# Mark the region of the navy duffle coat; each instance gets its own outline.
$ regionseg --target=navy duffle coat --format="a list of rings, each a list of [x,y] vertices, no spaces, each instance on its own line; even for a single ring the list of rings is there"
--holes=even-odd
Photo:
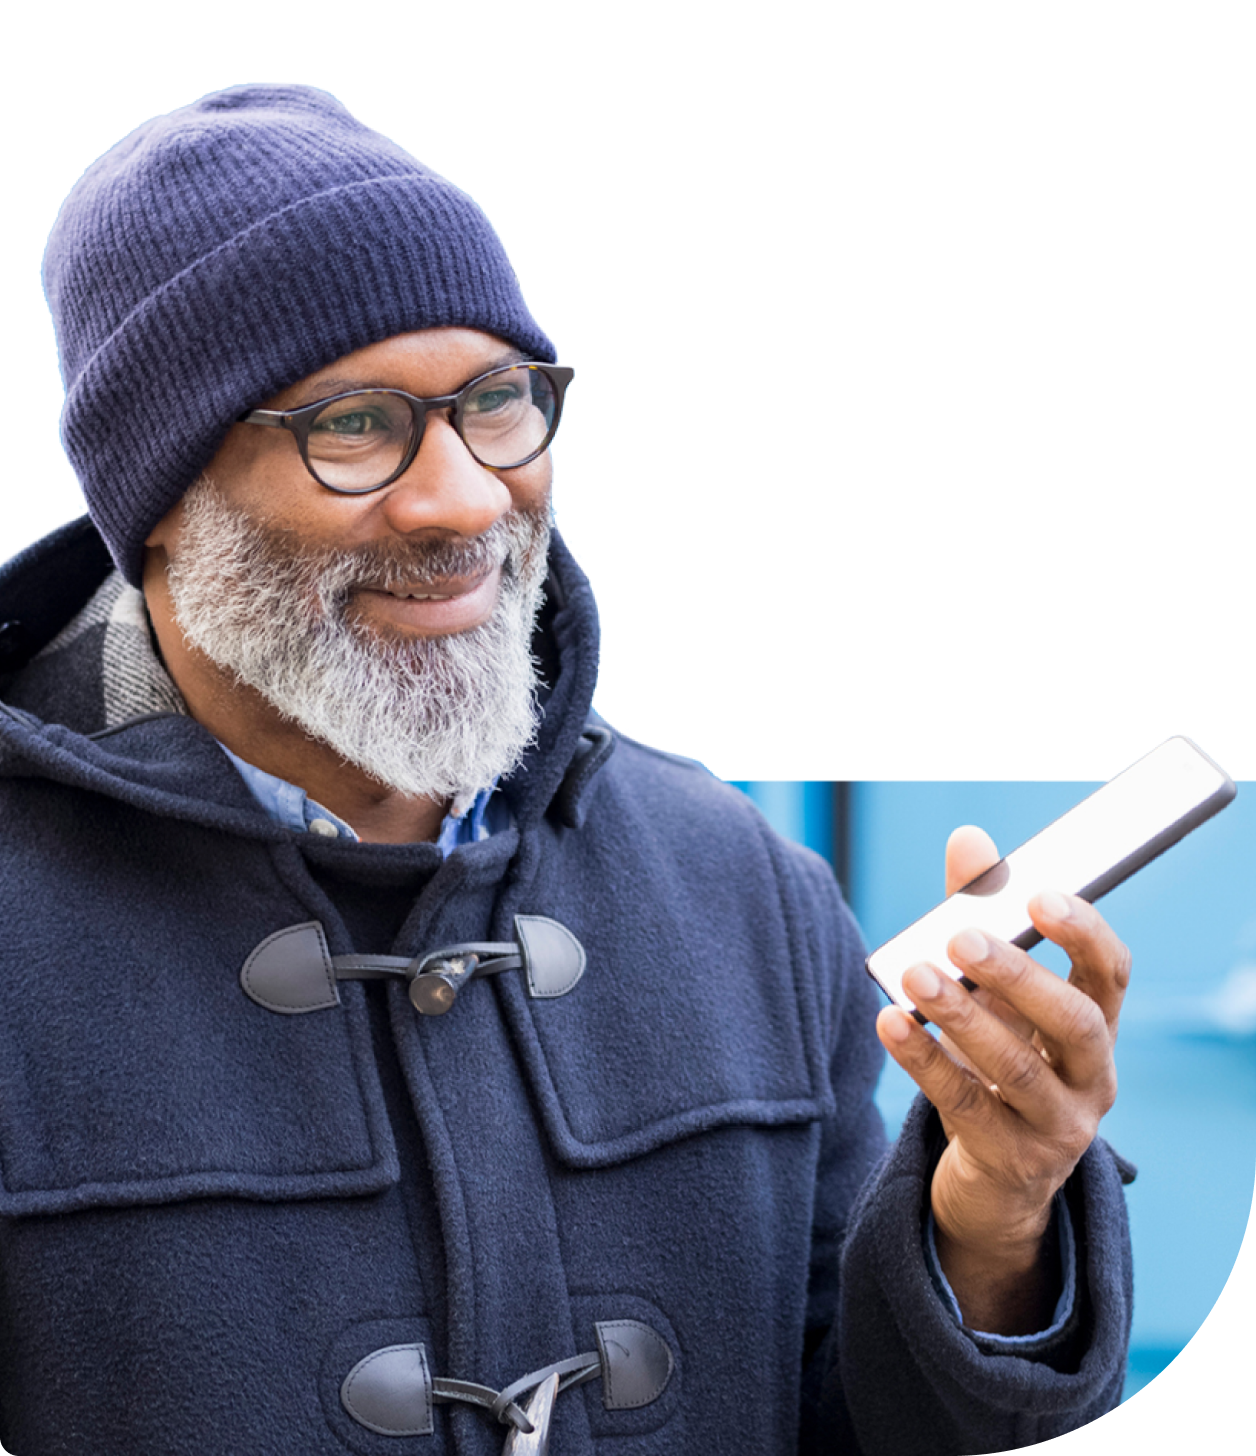
[[[587,582],[556,540],[540,648],[549,685],[539,742],[505,787],[515,826],[442,859],[434,845],[346,844],[276,827],[206,730],[188,716],[159,712],[102,730],[94,628],[56,654],[37,654],[82,608],[110,566],[95,530],[82,521],[26,552],[0,574],[0,849],[0,1442],[20,1456],[333,1456],[497,1456],[510,1425],[481,1403],[441,1398],[442,1381],[501,1390],[527,1373],[591,1352],[596,1375],[556,1397],[551,1456],[818,1453],[876,1456],[994,1451],[1043,1439],[1096,1417],[1120,1397],[1132,1293],[1119,1168],[1098,1142],[1068,1184],[1081,1270],[1075,1318],[1064,1333],[1015,1357],[990,1352],[948,1315],[928,1276],[920,1238],[937,1120],[922,1102],[889,1152],[871,1096],[881,1059],[859,936],[826,864],[775,835],[745,798],[691,764],[589,725],[597,658],[596,615]],[[447,1015],[418,1016],[401,978],[339,981],[316,1010],[277,1012],[244,992],[240,970],[262,942],[289,926],[320,926],[328,954],[409,957],[452,943],[511,940],[517,915],[557,920],[584,948],[584,974],[561,994],[539,994],[519,970],[465,983]]]

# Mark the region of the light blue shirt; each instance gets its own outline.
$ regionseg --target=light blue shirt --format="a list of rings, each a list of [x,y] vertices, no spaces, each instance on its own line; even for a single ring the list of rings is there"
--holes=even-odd
[[[1055,1199],[1061,1270],[1064,1276],[1064,1284],[1053,1314],[1052,1322],[1045,1331],[1019,1336],[996,1335],[978,1331],[983,1340],[994,1342],[1009,1354],[1017,1354],[1018,1347],[1037,1342],[1059,1333],[1071,1315],[1075,1301],[1076,1279],[1076,1244],[1070,1215],[1063,1193],[1058,1193]],[[926,1221],[925,1242],[926,1261],[935,1285],[944,1303],[958,1323],[963,1323],[962,1312],[953,1291],[942,1270],[936,1247],[936,1224],[931,1210]]]
[[[303,789],[251,765],[220,744],[224,752],[235,765],[259,804],[274,822],[291,830],[357,842],[359,837],[348,823],[309,797]],[[442,854],[447,855],[460,845],[484,840],[512,823],[514,819],[503,797],[493,785],[478,794],[467,811],[462,816],[445,815],[436,842]]]
[[[358,842],[358,836],[350,825],[310,798],[303,789],[245,762],[220,743],[260,805],[275,822],[288,829]],[[461,817],[444,816],[436,845],[446,857],[458,846],[487,839],[514,822],[508,806],[495,785],[478,793],[469,809]],[[981,1335],[1013,1355],[1020,1347],[1058,1333],[1070,1316],[1075,1302],[1076,1272],[1075,1240],[1069,1212],[1062,1195],[1057,1195],[1061,1266],[1066,1279],[1049,1328],[1038,1334],[1018,1336]],[[935,1222],[931,1211],[926,1221],[924,1250],[931,1277],[946,1307],[959,1325],[963,1323],[960,1306],[941,1268],[935,1241]]]

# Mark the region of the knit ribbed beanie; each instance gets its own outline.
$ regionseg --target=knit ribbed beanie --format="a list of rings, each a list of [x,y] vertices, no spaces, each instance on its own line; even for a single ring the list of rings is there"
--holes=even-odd
[[[453,325],[479,329],[513,343],[529,357],[554,362],[554,348],[529,314],[512,268],[489,222],[471,199],[381,135],[360,124],[329,94],[309,87],[249,85],[218,92],[140,127],[88,168],[62,207],[44,255],[44,286],[55,324],[66,395],[61,432],[94,520],[125,578],[139,585],[145,538],[208,463],[239,414],[353,350],[406,331]]]

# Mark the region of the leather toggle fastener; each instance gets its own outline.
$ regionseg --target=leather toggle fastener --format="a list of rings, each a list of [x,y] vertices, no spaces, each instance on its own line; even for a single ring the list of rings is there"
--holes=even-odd
[[[433,1405],[458,1401],[481,1409],[487,1416],[512,1430],[505,1452],[545,1451],[543,1440],[522,1446],[516,1437],[546,1434],[554,1396],[601,1377],[603,1407],[609,1411],[635,1410],[651,1404],[663,1393],[674,1373],[674,1357],[665,1339],[653,1328],[635,1319],[598,1321],[595,1325],[597,1348],[532,1371],[501,1390],[471,1381],[431,1376],[425,1347],[421,1343],[394,1345],[375,1350],[358,1361],[343,1380],[339,1396],[347,1413],[362,1426],[384,1436],[428,1435],[435,1431]],[[526,1410],[517,1403],[532,1393]]]
[[[266,1009],[281,1014],[299,1014],[339,1006],[338,981],[399,978],[409,982],[409,997],[418,1013],[431,1017],[449,1012],[463,986],[473,980],[508,970],[523,970],[530,997],[549,1000],[567,994],[579,981],[587,964],[584,949],[569,929],[545,916],[519,915],[513,919],[515,938],[512,942],[475,942],[442,947],[413,958],[349,954],[330,956],[321,922],[312,921],[285,928],[267,937],[251,952],[240,971],[241,984],[247,996]]]

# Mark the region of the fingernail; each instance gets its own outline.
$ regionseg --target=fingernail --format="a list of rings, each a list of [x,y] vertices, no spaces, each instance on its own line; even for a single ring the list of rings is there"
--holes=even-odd
[[[985,960],[989,953],[989,946],[984,936],[976,929],[964,929],[953,938],[952,945],[957,954],[966,962],[979,963]]]
[[[1058,921],[1067,921],[1071,915],[1071,907],[1067,899],[1058,892],[1049,891],[1038,896],[1040,909],[1048,918]]]
[[[904,983],[914,1001],[928,1001],[937,997],[942,988],[940,976],[927,963],[912,968],[905,974]],[[910,986],[906,981],[910,976]]]
[[[889,1039],[900,1044],[907,1040],[910,1030],[905,1015],[891,1013],[884,1017],[882,1023],[882,1030]]]

